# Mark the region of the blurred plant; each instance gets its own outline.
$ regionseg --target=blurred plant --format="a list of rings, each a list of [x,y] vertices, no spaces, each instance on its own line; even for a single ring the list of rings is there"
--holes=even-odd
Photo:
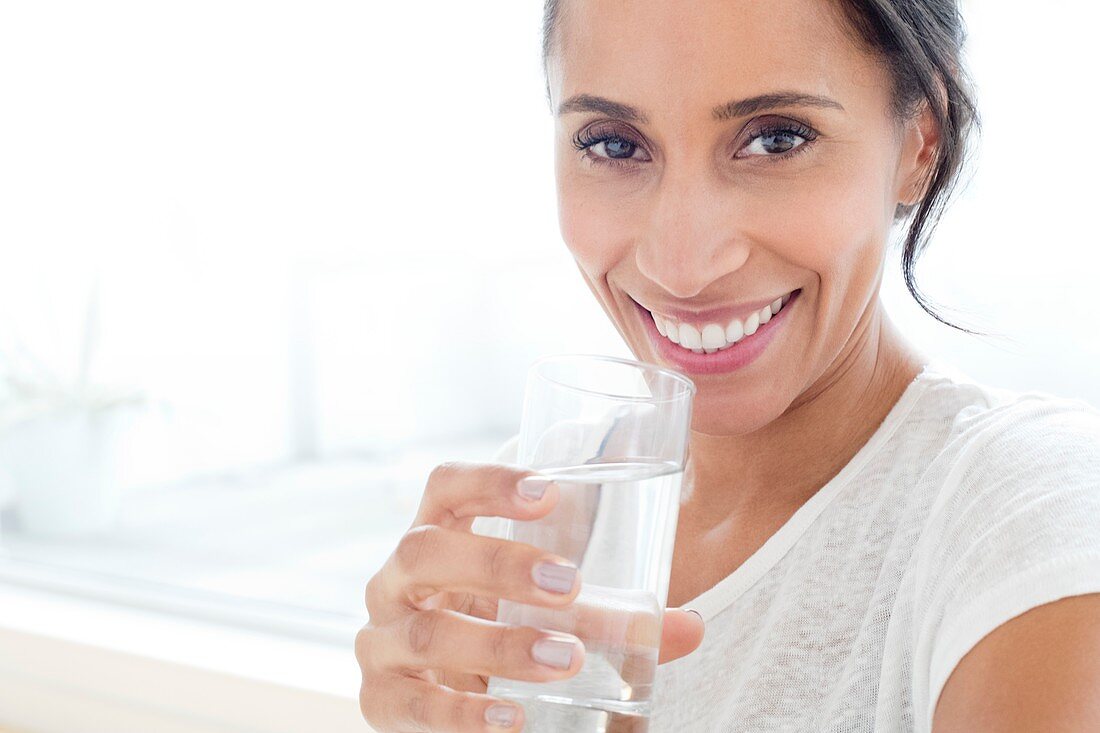
[[[99,278],[95,277],[90,288],[84,313],[78,366],[75,379],[71,382],[62,379],[41,360],[34,355],[14,333],[7,334],[6,343],[0,343],[0,432],[33,419],[63,413],[104,411],[119,407],[139,405],[146,402],[146,397],[140,390],[119,388],[92,382],[91,373],[99,338]]]

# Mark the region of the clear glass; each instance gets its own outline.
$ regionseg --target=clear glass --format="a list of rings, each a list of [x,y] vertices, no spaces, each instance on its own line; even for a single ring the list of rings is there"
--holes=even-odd
[[[695,385],[684,375],[655,365],[607,356],[567,354],[544,357],[533,362],[528,375],[516,462],[554,478],[561,487],[559,502],[547,516],[531,521],[507,521],[507,538],[537,546],[571,560],[580,569],[582,588],[574,603],[565,609],[550,609],[501,599],[497,621],[573,633],[585,643],[585,665],[576,675],[565,680],[537,683],[492,677],[487,692],[519,702],[526,709],[525,733],[638,731],[647,730],[668,586]]]

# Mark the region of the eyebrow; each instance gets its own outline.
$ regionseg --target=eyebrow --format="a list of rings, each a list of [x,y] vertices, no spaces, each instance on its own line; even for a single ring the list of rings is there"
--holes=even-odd
[[[837,109],[843,111],[844,107],[838,102],[828,97],[792,91],[780,91],[727,102],[712,109],[713,120],[720,121],[745,116],[767,109],[779,107],[802,106]],[[648,117],[637,108],[599,96],[581,93],[573,96],[566,100],[559,106],[558,115],[584,111],[596,112],[625,121],[644,124],[648,123]]]

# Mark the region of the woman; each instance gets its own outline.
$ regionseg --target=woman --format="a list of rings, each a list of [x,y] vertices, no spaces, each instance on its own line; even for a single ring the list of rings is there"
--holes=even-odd
[[[851,731],[1100,730],[1100,411],[1043,393],[1015,393],[977,384],[916,350],[889,320],[878,297],[889,232],[897,222],[907,222],[903,256],[907,285],[920,303],[910,270],[959,171],[974,111],[959,56],[964,30],[951,0],[703,0],[688,4],[654,0],[547,0],[544,32],[547,92],[556,120],[556,170],[561,230],[585,280],[637,358],[688,372],[697,385],[685,495],[680,514],[660,659],[652,731]],[[577,673],[584,646],[525,627],[505,628],[493,622],[498,597],[551,606],[568,604],[578,592],[576,573],[535,549],[494,537],[490,517],[534,518],[549,512],[558,497],[553,483],[526,499],[506,445],[493,464],[447,463],[431,473],[416,521],[366,591],[370,622],[358,636],[363,716],[379,730],[483,731],[521,728],[523,709],[484,694],[489,675],[548,681]]]

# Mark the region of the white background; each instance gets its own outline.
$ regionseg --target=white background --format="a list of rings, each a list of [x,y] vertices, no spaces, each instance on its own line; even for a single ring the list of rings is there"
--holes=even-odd
[[[67,731],[96,720],[106,730],[213,730],[215,719],[253,730],[360,730],[350,637],[362,618],[362,586],[388,553],[416,503],[426,465],[453,457],[477,457],[516,429],[526,365],[539,354],[567,350],[629,355],[577,273],[557,230],[550,119],[539,69],[540,0],[485,3],[209,0],[142,2],[0,2],[0,423],[12,400],[2,376],[74,383],[89,342],[92,383],[147,393],[150,405],[114,456],[124,493],[118,530],[102,538],[52,542],[0,536],[0,550],[37,563],[2,563],[0,633],[13,661],[2,670],[5,722],[22,729]],[[1096,303],[1100,242],[1094,226],[1100,153],[1094,142],[1097,8],[1090,0],[964,0],[971,35],[967,51],[985,124],[975,176],[947,215],[918,267],[918,284],[958,322],[1002,337],[982,340],[953,332],[925,315],[905,292],[896,261],[888,264],[884,295],[889,311],[918,343],[985,382],[1100,401],[1100,308]],[[15,576],[115,604],[78,604],[68,595],[18,607]],[[181,621],[189,615],[276,631],[284,640]],[[289,639],[306,627],[337,644],[315,649]],[[22,615],[39,623],[37,638],[5,628]],[[334,693],[310,703],[293,683]],[[141,605],[170,613],[131,619]],[[10,640],[41,639],[19,654]],[[91,301],[97,326],[85,328]]]
[[[442,461],[451,442],[474,435],[505,438],[517,425],[526,364],[540,354],[561,350],[629,354],[582,282],[558,232],[553,184],[551,122],[539,66],[540,2],[452,3],[220,2],[7,2],[0,14],[0,354],[23,371],[69,383],[77,377],[90,294],[98,291],[98,336],[89,374],[99,384],[143,390],[155,402],[119,457],[128,492],[240,468],[316,459],[393,457],[417,445],[437,446]],[[895,262],[883,292],[890,312],[917,342],[984,382],[1100,401],[1097,278],[1100,247],[1095,218],[1100,149],[1094,142],[1097,12],[1089,2],[968,2],[969,57],[985,128],[973,178],[948,213],[918,268],[918,283],[953,319],[1003,336],[985,340],[955,333],[923,314],[905,291]]]

